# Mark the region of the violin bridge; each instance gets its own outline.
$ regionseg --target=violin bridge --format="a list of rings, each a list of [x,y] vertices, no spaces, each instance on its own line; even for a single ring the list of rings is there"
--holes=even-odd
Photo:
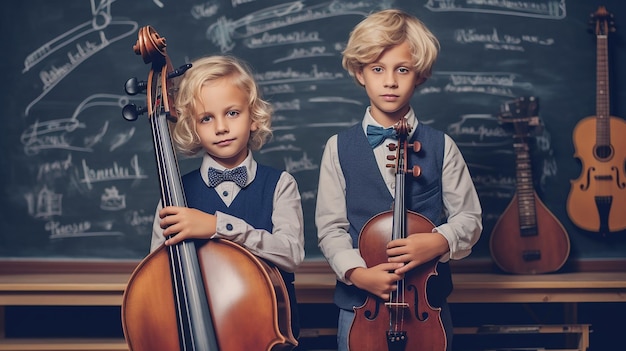
[[[385,306],[391,309],[392,308],[396,309],[399,308],[409,308],[409,304],[405,302],[387,302],[386,301]]]

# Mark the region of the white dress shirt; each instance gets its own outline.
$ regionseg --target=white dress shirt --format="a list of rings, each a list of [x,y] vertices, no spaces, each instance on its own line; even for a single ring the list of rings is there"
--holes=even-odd
[[[217,211],[215,215],[217,220],[216,232],[211,238],[225,238],[241,245],[257,256],[268,260],[287,272],[294,272],[304,259],[304,229],[301,199],[295,178],[287,172],[282,172],[274,192],[272,220],[273,226],[273,233],[254,228],[243,219]],[[229,206],[236,197],[241,189],[238,185],[231,181],[224,181],[214,188],[224,203]],[[151,251],[157,249],[165,240],[162,229],[159,224],[160,219],[158,213],[163,205],[159,203],[153,226],[153,232],[151,246]],[[201,178],[208,185],[208,172],[209,166],[224,171],[224,167],[220,165],[207,154],[205,154],[200,167]],[[245,166],[248,174],[247,186],[254,180],[257,169],[257,163],[252,156],[252,152],[248,152],[248,157],[238,166]]]
[[[357,267],[367,267],[358,250],[353,248],[351,236],[348,231],[349,227],[345,197],[346,189],[345,181],[339,160],[337,146],[337,135],[333,135],[326,144],[321,163],[315,220],[318,231],[318,242],[321,250],[339,280],[347,284],[352,284],[345,279],[346,272]],[[449,243],[449,252],[439,260],[445,262],[451,259],[460,259],[469,255],[473,246],[479,239],[482,229],[482,212],[478,196],[463,157],[454,141],[446,134],[442,176],[442,186],[443,206],[448,221],[432,230],[441,233]],[[379,169],[391,195],[395,196],[395,169],[386,167],[389,162],[386,157],[390,153],[387,145],[395,140],[387,139],[373,150]],[[411,137],[418,123],[414,112],[411,108],[405,117],[411,130],[407,139]],[[362,122],[364,134],[368,124],[380,126],[371,115],[368,107]]]

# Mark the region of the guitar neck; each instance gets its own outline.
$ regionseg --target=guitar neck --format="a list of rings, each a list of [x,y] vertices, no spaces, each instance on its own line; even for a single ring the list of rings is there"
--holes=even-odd
[[[599,146],[607,146],[611,144],[609,128],[610,121],[609,104],[609,84],[608,61],[608,36],[605,34],[599,34],[597,37],[597,67],[596,112],[596,144]]]
[[[535,194],[533,184],[533,179],[528,142],[523,138],[516,137],[514,143],[514,148],[516,156],[516,187],[518,199],[518,204],[520,227],[520,235],[527,236],[537,235],[537,227],[535,203]]]

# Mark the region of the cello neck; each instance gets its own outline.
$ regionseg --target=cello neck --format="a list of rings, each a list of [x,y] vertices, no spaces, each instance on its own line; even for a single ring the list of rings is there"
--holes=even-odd
[[[142,54],[145,63],[152,62],[152,68],[148,77],[147,102],[159,177],[162,206],[175,206],[186,207],[186,201],[176,155],[172,143],[167,118],[176,119],[175,110],[172,103],[175,98],[169,94],[175,90],[169,86],[170,79],[182,75],[184,71],[174,71],[166,51],[165,39],[159,36],[151,26],[140,28],[138,42],[134,47],[136,54]],[[195,245],[194,241],[184,241],[166,248],[169,254],[170,270],[177,313],[177,322],[179,335],[180,349],[184,351],[217,351],[218,347]]]

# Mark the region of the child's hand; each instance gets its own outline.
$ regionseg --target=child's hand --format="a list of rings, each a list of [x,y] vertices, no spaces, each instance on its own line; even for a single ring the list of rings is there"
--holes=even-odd
[[[383,263],[369,268],[364,268],[360,267],[350,271],[347,277],[354,285],[379,297],[384,300],[388,300],[390,297],[390,292],[397,288],[397,281],[403,278],[403,276],[393,272],[403,265],[395,263]]]
[[[387,254],[389,257],[389,262],[400,263],[404,263],[403,266],[395,270],[395,274],[404,274],[410,270],[435,258],[437,258],[449,251],[448,241],[439,233],[417,233],[408,236],[407,238],[393,240],[388,243],[387,248]]]
[[[159,217],[161,218],[160,225],[164,229],[163,236],[175,235],[164,242],[166,246],[173,245],[186,239],[193,238],[210,238],[216,231],[216,217],[212,215],[199,210],[185,207],[168,206],[162,209],[159,213]]]

